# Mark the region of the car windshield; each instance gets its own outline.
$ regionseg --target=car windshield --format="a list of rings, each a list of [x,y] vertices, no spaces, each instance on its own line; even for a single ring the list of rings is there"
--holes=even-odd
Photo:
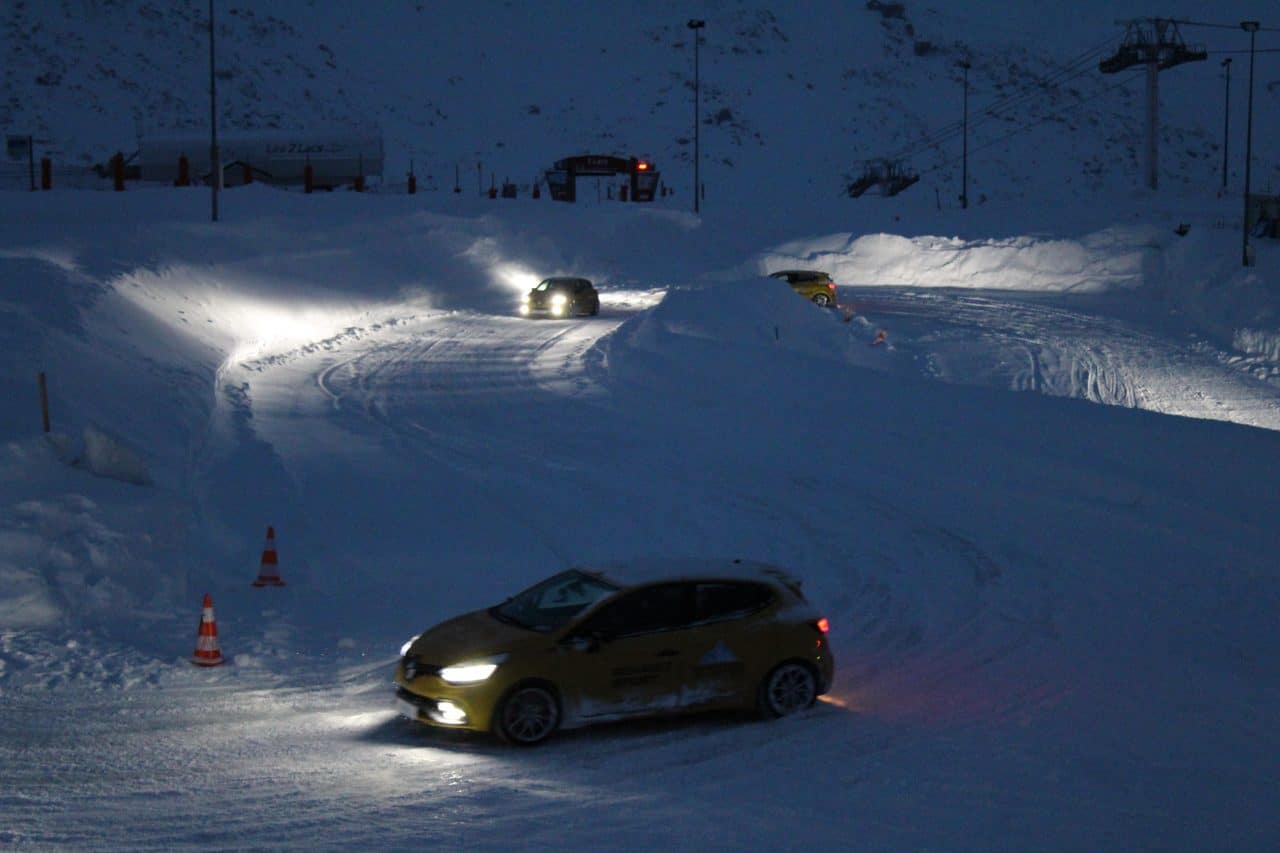
[[[498,620],[532,630],[546,633],[560,628],[585,609],[601,599],[619,591],[617,587],[596,577],[577,570],[570,570],[549,578],[490,609],[490,613]]]
[[[561,279],[546,279],[539,283],[533,290],[543,292],[555,289],[565,289],[571,286],[572,282]]]

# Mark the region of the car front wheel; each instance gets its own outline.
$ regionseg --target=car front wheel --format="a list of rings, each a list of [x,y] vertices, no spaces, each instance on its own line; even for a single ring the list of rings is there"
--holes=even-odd
[[[546,686],[527,684],[515,687],[501,702],[495,718],[494,728],[499,737],[510,743],[523,746],[535,745],[549,738],[558,727],[560,720],[559,704],[555,695]]]
[[[817,678],[812,668],[798,661],[791,661],[779,665],[769,673],[761,687],[759,701],[761,711],[766,717],[775,718],[786,716],[811,707],[814,703],[818,694]]]

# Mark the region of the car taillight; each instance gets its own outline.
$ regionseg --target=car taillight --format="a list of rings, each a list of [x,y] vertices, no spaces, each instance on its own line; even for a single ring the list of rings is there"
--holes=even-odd
[[[836,284],[833,282],[828,282],[827,285],[828,289],[834,291],[836,288]]]
[[[820,633],[825,634],[829,632],[829,622],[827,618],[823,617],[815,621],[813,625]]]

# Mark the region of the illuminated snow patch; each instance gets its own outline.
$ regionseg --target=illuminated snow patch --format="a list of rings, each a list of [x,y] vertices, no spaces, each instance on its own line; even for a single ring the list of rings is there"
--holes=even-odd
[[[292,348],[308,342],[323,340],[350,326],[367,312],[364,307],[351,304],[329,303],[302,295],[303,283],[267,281],[229,271],[175,266],[157,270],[138,270],[113,280],[113,288],[123,297],[183,335],[228,354],[234,364],[274,351]]]
[[[1158,249],[1157,233],[1153,228],[1115,227],[1076,239],[1053,239],[1028,235],[998,239],[972,240],[935,236],[906,237],[884,233],[867,235],[839,234],[794,241],[762,254],[756,263],[760,272],[767,273],[783,269],[814,269],[828,272],[839,285],[888,285],[1052,292],[1092,292],[1139,287],[1143,282],[1143,266],[1150,252]]]
[[[662,302],[667,294],[666,288],[654,288],[646,290],[628,289],[612,290],[602,290],[599,295],[602,308],[636,311],[652,308]]]
[[[500,263],[491,268],[491,274],[493,278],[507,288],[518,294],[522,295],[526,293],[539,283],[542,279],[537,274],[515,263]]]

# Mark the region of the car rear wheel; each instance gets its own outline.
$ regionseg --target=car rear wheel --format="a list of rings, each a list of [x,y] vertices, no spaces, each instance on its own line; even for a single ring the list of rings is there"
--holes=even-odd
[[[817,676],[811,667],[798,661],[789,661],[781,664],[772,670],[761,685],[759,700],[760,708],[765,717],[774,718],[786,716],[811,707],[815,702],[818,692]]]
[[[555,732],[560,722],[560,716],[558,700],[552,691],[546,687],[534,684],[527,684],[515,687],[500,703],[495,719],[494,730],[503,740],[517,745],[530,746],[542,742]]]
[[[812,301],[820,307],[826,307],[830,305],[831,301],[831,297],[827,293],[819,292],[812,297]]]

